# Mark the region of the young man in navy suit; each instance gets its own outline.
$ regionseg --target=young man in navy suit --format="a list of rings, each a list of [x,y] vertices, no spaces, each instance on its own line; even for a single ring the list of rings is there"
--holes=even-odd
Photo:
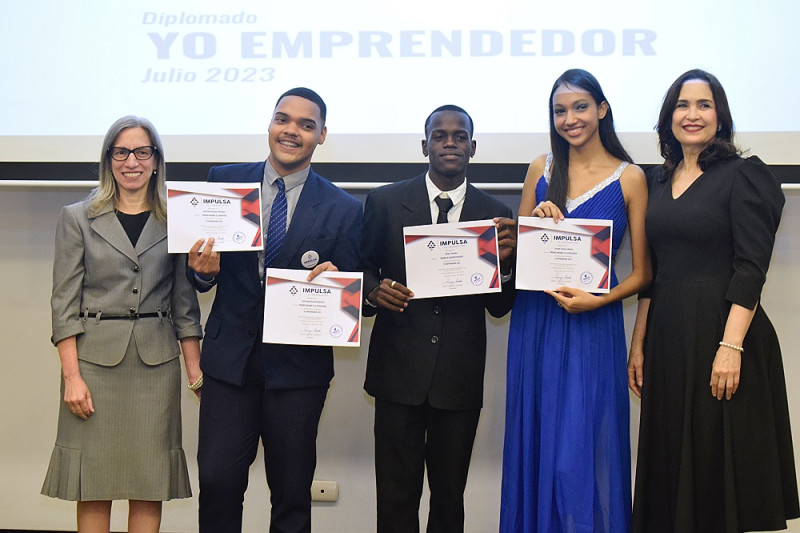
[[[365,315],[376,315],[370,341],[365,390],[375,398],[375,459],[377,490],[377,532],[411,533],[419,531],[419,506],[426,466],[431,496],[427,533],[463,532],[464,522],[463,498],[474,439],[482,403],[486,345],[485,309],[497,318],[507,313],[513,304],[514,293],[511,266],[517,233],[510,208],[466,182],[467,166],[476,149],[472,118],[460,107],[449,105],[437,109],[426,119],[422,153],[430,160],[427,173],[371,191],[366,199],[362,243],[362,268],[364,272]],[[500,249],[502,293],[414,300],[413,287],[407,287],[402,228],[418,224],[495,219]]]
[[[316,440],[318,424],[333,370],[332,347],[262,344],[264,304],[264,274],[266,267],[310,269],[309,279],[326,269],[357,270],[362,216],[361,203],[314,172],[309,165],[315,148],[326,140],[326,105],[316,92],[305,88],[294,88],[281,95],[274,110],[268,133],[270,153],[265,162],[219,166],[210,170],[208,180],[219,182],[262,182],[263,221],[269,221],[264,252],[212,252],[213,239],[201,250],[203,240],[198,241],[189,253],[190,274],[199,292],[218,287],[207,323],[201,359],[203,381],[199,423],[198,461],[200,486],[199,503],[200,533],[241,532],[243,500],[248,481],[249,468],[255,458],[259,439],[263,442],[267,480],[271,494],[270,532],[311,532],[311,488],[316,462]]]

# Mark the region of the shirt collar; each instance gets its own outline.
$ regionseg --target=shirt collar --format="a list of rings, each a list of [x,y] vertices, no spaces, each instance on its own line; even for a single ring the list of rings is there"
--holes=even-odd
[[[283,177],[286,192],[297,186],[303,184],[307,179],[311,169],[310,165],[294,173],[284,176],[280,176],[270,163],[268,159],[265,163],[264,174],[264,181],[270,185],[272,185],[278,178]]]
[[[429,173],[426,172],[426,176],[425,180],[429,199],[429,203],[433,203],[436,197],[440,196],[443,192],[447,194],[452,201],[454,206],[462,202],[466,194],[467,186],[467,179],[465,178],[461,185],[454,189],[449,191],[441,191],[433,182],[430,177]]]

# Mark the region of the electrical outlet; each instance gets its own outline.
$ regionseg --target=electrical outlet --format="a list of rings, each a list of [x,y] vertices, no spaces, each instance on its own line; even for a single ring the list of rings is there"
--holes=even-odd
[[[338,500],[338,482],[333,481],[313,480],[311,488],[312,501],[334,502]]]

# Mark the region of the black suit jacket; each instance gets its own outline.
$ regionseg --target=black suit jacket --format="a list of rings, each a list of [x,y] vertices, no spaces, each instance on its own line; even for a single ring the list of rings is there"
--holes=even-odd
[[[201,359],[201,370],[219,380],[239,385],[244,382],[247,359],[257,343],[261,344],[263,320],[264,289],[261,284],[257,252],[223,252],[221,256],[220,272],[216,278],[217,292],[206,326]],[[319,262],[330,261],[343,271],[356,271],[358,264],[362,208],[359,201],[316,173],[312,169],[303,187],[283,244],[272,266],[276,268],[304,269],[300,260],[305,251],[314,250],[319,254]],[[331,347],[263,344],[266,359],[266,388],[283,389],[327,385],[333,376],[333,352]],[[262,182],[265,162],[219,166],[210,169],[208,181],[227,182]]]
[[[497,318],[506,314],[514,304],[513,280],[503,285],[503,292],[494,294],[411,300],[404,312],[400,313],[364,305],[364,315],[377,314],[370,341],[365,390],[376,398],[408,405],[420,405],[427,400],[436,409],[476,409],[482,406],[486,345],[486,321],[484,308]],[[364,295],[368,295],[385,277],[406,284],[403,227],[432,223],[424,174],[411,179],[381,187],[370,192],[366,200],[362,238],[362,268],[364,272]],[[513,217],[510,208],[475,187],[468,185],[460,221],[483,220],[498,217]]]

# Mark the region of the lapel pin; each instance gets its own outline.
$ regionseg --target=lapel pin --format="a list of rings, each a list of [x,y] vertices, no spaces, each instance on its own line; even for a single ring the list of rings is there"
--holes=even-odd
[[[308,268],[306,269],[311,269],[317,265],[319,261],[319,254],[313,250],[309,250],[303,254],[301,262],[303,267]]]

